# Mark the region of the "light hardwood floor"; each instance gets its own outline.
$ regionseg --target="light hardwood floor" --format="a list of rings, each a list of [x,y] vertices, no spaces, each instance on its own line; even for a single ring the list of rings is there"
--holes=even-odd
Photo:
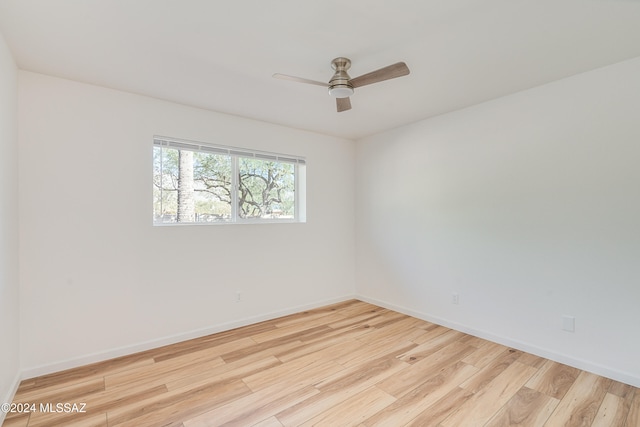
[[[35,403],[37,411],[26,414],[9,413],[3,426],[178,426],[189,427],[212,426],[388,426],[392,427],[409,426],[640,426],[640,392],[637,388],[369,304],[354,300],[75,369],[27,380],[20,385],[14,403]],[[86,403],[86,413],[56,413],[40,411],[40,403]]]

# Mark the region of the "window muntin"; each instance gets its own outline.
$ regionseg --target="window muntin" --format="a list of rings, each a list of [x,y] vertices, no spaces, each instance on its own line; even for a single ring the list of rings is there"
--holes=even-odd
[[[257,152],[227,147],[156,138],[153,149],[153,225],[235,222],[281,222],[304,221],[304,202],[305,160],[295,156]]]

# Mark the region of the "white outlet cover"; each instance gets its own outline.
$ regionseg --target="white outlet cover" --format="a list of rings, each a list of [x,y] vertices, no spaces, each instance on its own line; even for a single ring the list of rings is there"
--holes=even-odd
[[[575,317],[567,315],[563,315],[562,318],[563,323],[562,328],[565,331],[571,332],[575,332]]]

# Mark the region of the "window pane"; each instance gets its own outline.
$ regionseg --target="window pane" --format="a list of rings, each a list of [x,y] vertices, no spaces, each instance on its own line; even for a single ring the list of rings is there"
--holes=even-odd
[[[154,211],[154,222],[158,223],[169,222],[176,222],[177,206],[177,189],[178,167],[178,150],[158,147],[154,147],[154,177],[153,181]]]
[[[154,147],[154,223],[183,223],[225,221],[231,219],[231,157],[227,155],[221,155],[189,151],[163,147]]]
[[[231,199],[232,195],[231,190],[232,186],[231,157],[227,155],[212,154],[199,152],[195,152],[193,161],[195,204],[195,222],[227,221],[231,219]]]
[[[295,219],[295,164],[285,163],[240,157],[239,159],[238,214],[239,218],[262,218]]]

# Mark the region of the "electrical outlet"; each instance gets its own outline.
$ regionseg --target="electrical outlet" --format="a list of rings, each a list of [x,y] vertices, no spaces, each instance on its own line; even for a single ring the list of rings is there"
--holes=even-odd
[[[452,301],[451,299],[452,304],[458,305],[459,303],[459,294],[457,293],[453,293],[452,296]]]
[[[238,303],[242,301],[242,292],[240,291],[236,291],[236,303]]]
[[[563,323],[562,324],[562,328],[564,331],[571,332],[575,332],[575,317],[567,315],[563,315],[562,318]]]

